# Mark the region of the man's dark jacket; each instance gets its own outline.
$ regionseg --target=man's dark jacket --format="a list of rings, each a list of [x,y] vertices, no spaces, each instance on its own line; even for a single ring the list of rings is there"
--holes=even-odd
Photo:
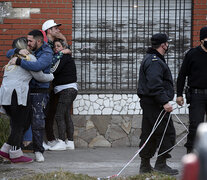
[[[146,55],[143,60],[140,67],[139,77],[137,95],[141,98],[144,96],[150,97],[158,103],[158,104],[163,105],[167,103],[172,100],[173,100],[174,94],[173,84],[172,75],[170,70],[163,56],[157,51],[155,49],[149,48]]]

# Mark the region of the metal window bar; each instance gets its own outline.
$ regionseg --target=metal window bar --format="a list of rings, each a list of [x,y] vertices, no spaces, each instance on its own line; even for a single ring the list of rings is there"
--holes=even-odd
[[[177,75],[183,59],[185,51],[191,47],[191,24],[192,0],[145,0],[141,1],[135,0],[74,0],[73,5],[73,45],[72,52],[76,62],[79,87],[80,93],[136,93],[140,63],[147,49],[150,45],[150,38],[154,33],[163,32],[167,33],[172,40],[168,54],[165,57],[173,75],[174,82],[176,82]]]

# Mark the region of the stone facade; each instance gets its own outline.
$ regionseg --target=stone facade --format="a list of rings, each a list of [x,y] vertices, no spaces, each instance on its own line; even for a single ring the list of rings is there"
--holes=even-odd
[[[86,94],[82,95],[78,95],[74,102],[73,109],[73,120],[75,128],[74,138],[76,147],[87,147],[91,148],[98,147],[106,147],[129,146],[138,146],[139,142],[139,137],[141,133],[141,129],[142,111],[140,105],[138,96],[135,94],[97,94],[89,95]],[[173,117],[175,128],[176,128],[177,140],[178,141],[186,135],[186,130],[182,124],[177,117],[188,127],[188,111],[186,103],[183,107],[180,107],[176,104],[175,99],[172,102],[174,109],[172,117]],[[179,144],[182,145],[186,142],[186,138]]]
[[[129,146],[138,146],[139,142],[139,137],[141,133],[141,129],[142,111],[140,105],[138,96],[135,94],[82,94],[78,95],[73,105],[73,118],[75,129],[74,138],[76,147],[106,147]],[[178,106],[175,101],[176,95],[174,99],[171,103],[174,107],[173,116],[174,123],[176,130],[177,137],[177,141],[181,139],[186,133],[186,130],[176,117],[177,113],[181,120],[188,127],[188,111],[186,103],[182,108]],[[186,142],[186,138],[179,144],[182,145]]]
[[[75,128],[74,137],[75,145],[76,147],[85,148],[108,147],[119,147],[128,146],[138,147],[140,141],[139,137],[141,133],[141,125],[142,115],[112,115],[114,116],[108,115],[74,115],[72,116]],[[178,116],[182,122],[179,121],[175,115],[172,115],[176,131],[177,137],[177,142],[185,136],[187,132],[182,123],[188,127],[188,115],[178,115]],[[182,147],[186,141],[186,137],[184,140],[179,143]]]
[[[142,114],[142,111],[140,105],[138,96],[135,94],[79,94],[73,104],[73,114],[76,115],[131,115]],[[185,104],[181,107],[177,105],[175,101],[176,97],[176,95],[171,103],[172,104],[173,104],[174,109],[173,114],[184,114],[188,113],[187,105]]]

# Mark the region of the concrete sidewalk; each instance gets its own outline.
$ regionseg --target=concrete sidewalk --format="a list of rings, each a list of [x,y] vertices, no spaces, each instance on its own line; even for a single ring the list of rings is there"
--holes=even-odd
[[[20,173],[21,177],[26,172],[44,173],[48,172],[61,170],[63,171],[67,171],[80,174],[86,174],[90,176],[101,177],[105,177],[113,175],[118,173],[126,164],[137,152],[138,148],[132,147],[121,147],[117,148],[111,148],[81,149],[62,151],[45,151],[44,156],[46,162],[40,163],[35,162],[27,164],[10,164],[4,163],[0,164],[0,180],[11,175],[7,174],[4,170],[12,169],[23,173]],[[177,146],[171,151],[172,158],[168,160],[168,164],[172,167],[180,170],[180,174],[176,177],[179,179],[181,172],[182,167],[181,163],[181,159],[185,153],[185,148]],[[139,174],[140,159],[139,154],[119,176],[131,176]],[[28,156],[34,158],[34,153],[27,153]],[[155,159],[154,157],[151,162],[154,167]]]

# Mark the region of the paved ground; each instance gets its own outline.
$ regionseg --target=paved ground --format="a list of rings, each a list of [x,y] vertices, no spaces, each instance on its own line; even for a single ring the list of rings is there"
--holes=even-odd
[[[12,176],[12,174],[9,174],[11,169],[22,175],[26,172],[33,172],[42,173],[60,170],[73,172],[74,173],[88,174],[90,176],[101,177],[105,177],[113,175],[118,173],[131,158],[136,154],[137,148],[133,147],[125,147],[121,148],[107,148],[85,149],[81,149],[62,151],[47,151],[44,153],[45,159],[45,163],[39,163],[35,162],[28,164],[14,164],[0,163],[0,180],[6,179],[4,177]],[[178,168],[181,172],[182,167],[181,162],[182,157],[185,153],[185,149],[182,147],[176,147],[172,152],[172,158],[168,162],[169,165],[174,168]],[[126,176],[137,175],[139,172],[140,159],[138,155],[120,175],[121,176]],[[26,154],[33,158],[35,154],[29,153]],[[155,158],[154,157],[151,162],[153,166],[155,162]],[[177,177],[179,180],[180,174]]]

